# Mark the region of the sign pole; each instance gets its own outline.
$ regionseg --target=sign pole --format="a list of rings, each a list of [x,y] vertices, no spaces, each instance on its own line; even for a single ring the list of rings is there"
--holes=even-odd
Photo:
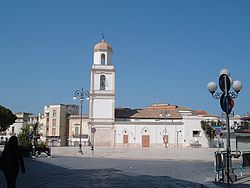
[[[217,84],[214,82],[209,82],[207,86],[207,87],[209,91],[215,99],[220,99],[220,104],[221,108],[226,115],[227,138],[226,154],[227,155],[222,158],[226,160],[227,160],[226,169],[225,174],[226,172],[227,178],[227,186],[230,187],[230,182],[236,181],[236,177],[230,167],[230,165],[232,169],[232,163],[230,141],[230,133],[229,116],[234,106],[234,101],[233,99],[237,97],[239,92],[242,88],[242,85],[240,81],[232,81],[229,76],[229,74],[230,74],[228,69],[223,69],[220,71],[219,86],[222,92],[216,92],[217,88]],[[234,179],[231,179],[229,171],[231,170],[231,174],[233,178]],[[231,87],[231,85],[234,91],[230,91]],[[224,183],[224,179],[223,177],[223,181]]]
[[[231,83],[227,81],[229,80],[229,79],[227,75],[223,75],[224,87],[224,96],[221,97],[224,97],[225,104],[224,106],[226,110],[226,118],[227,134],[227,152],[226,150],[227,154],[227,186],[230,187],[230,174],[229,172],[230,158],[229,154],[230,156],[230,132],[229,119],[229,115],[231,111],[231,109],[229,109],[229,105],[231,107],[228,103],[229,101],[227,100],[229,96],[228,96]]]

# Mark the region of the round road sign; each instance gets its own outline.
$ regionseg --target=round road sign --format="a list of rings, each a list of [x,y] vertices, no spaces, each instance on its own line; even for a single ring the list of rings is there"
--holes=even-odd
[[[234,106],[234,102],[231,96],[227,95],[226,97],[225,94],[222,94],[221,98],[220,99],[220,105],[222,109],[227,115],[230,114]]]
[[[92,127],[94,128],[91,128],[91,132],[94,133],[96,132],[96,128]]]
[[[231,84],[230,78],[225,74],[222,74],[219,79],[219,86],[220,88],[223,92],[227,91],[228,92],[230,90]]]

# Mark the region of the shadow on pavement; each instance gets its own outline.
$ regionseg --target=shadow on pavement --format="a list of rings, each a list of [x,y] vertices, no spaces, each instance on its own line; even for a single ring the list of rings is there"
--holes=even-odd
[[[17,181],[17,188],[30,188],[34,187],[41,188],[68,188],[72,187],[76,188],[101,187],[118,187],[116,188],[124,187],[128,188],[133,187],[137,188],[140,187],[162,187],[166,188],[170,187],[172,188],[187,187],[226,187],[226,185],[216,184],[205,185],[175,178],[167,176],[162,176],[140,175],[131,173],[130,175],[124,173],[123,170],[113,168],[89,169],[82,169],[82,165],[76,163],[74,167],[62,167],[67,165],[67,161],[62,166],[50,164],[50,159],[37,159],[25,158],[26,170],[26,174],[19,174]],[[6,187],[5,180],[2,171],[0,171],[0,188]],[[243,185],[246,183],[242,181],[242,184],[233,185],[230,187],[249,187],[249,185]],[[57,160],[63,159],[60,156]]]
[[[17,181],[17,188],[29,188],[33,187],[42,188],[68,188],[72,187],[76,188],[85,187],[136,187],[134,188],[143,187],[203,187],[207,187],[203,185],[196,183],[183,180],[175,179],[171,177],[165,176],[136,175],[125,175],[122,171],[113,168],[101,169],[74,169],[66,168],[42,162],[28,158],[25,160],[26,168],[26,174],[19,174]],[[0,187],[6,187],[5,180],[2,171],[0,174]]]

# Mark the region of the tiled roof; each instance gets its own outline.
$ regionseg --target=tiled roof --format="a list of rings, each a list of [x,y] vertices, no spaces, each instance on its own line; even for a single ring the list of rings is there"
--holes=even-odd
[[[145,108],[148,109],[156,109],[171,110],[176,109],[179,107],[177,105],[163,104],[154,104]]]
[[[191,109],[186,107],[174,105],[168,104],[154,104],[145,108],[150,109],[157,109],[161,110],[159,109],[164,110],[190,110],[191,112]]]
[[[141,119],[166,119],[164,118],[171,119],[182,119],[182,117],[178,110],[167,110],[167,111],[164,109],[152,109],[148,108],[142,109],[137,109],[121,108],[117,108],[119,109],[115,109],[115,118],[122,118]],[[165,116],[165,112],[166,112],[167,116]]]
[[[193,110],[192,113],[194,115],[208,115],[208,112],[204,110]]]

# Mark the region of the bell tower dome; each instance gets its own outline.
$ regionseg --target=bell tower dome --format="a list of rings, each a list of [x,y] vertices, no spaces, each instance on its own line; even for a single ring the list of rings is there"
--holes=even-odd
[[[109,44],[103,39],[102,40],[102,41],[96,44],[94,48],[94,64],[97,65],[112,65],[112,52],[113,54],[112,46]]]

